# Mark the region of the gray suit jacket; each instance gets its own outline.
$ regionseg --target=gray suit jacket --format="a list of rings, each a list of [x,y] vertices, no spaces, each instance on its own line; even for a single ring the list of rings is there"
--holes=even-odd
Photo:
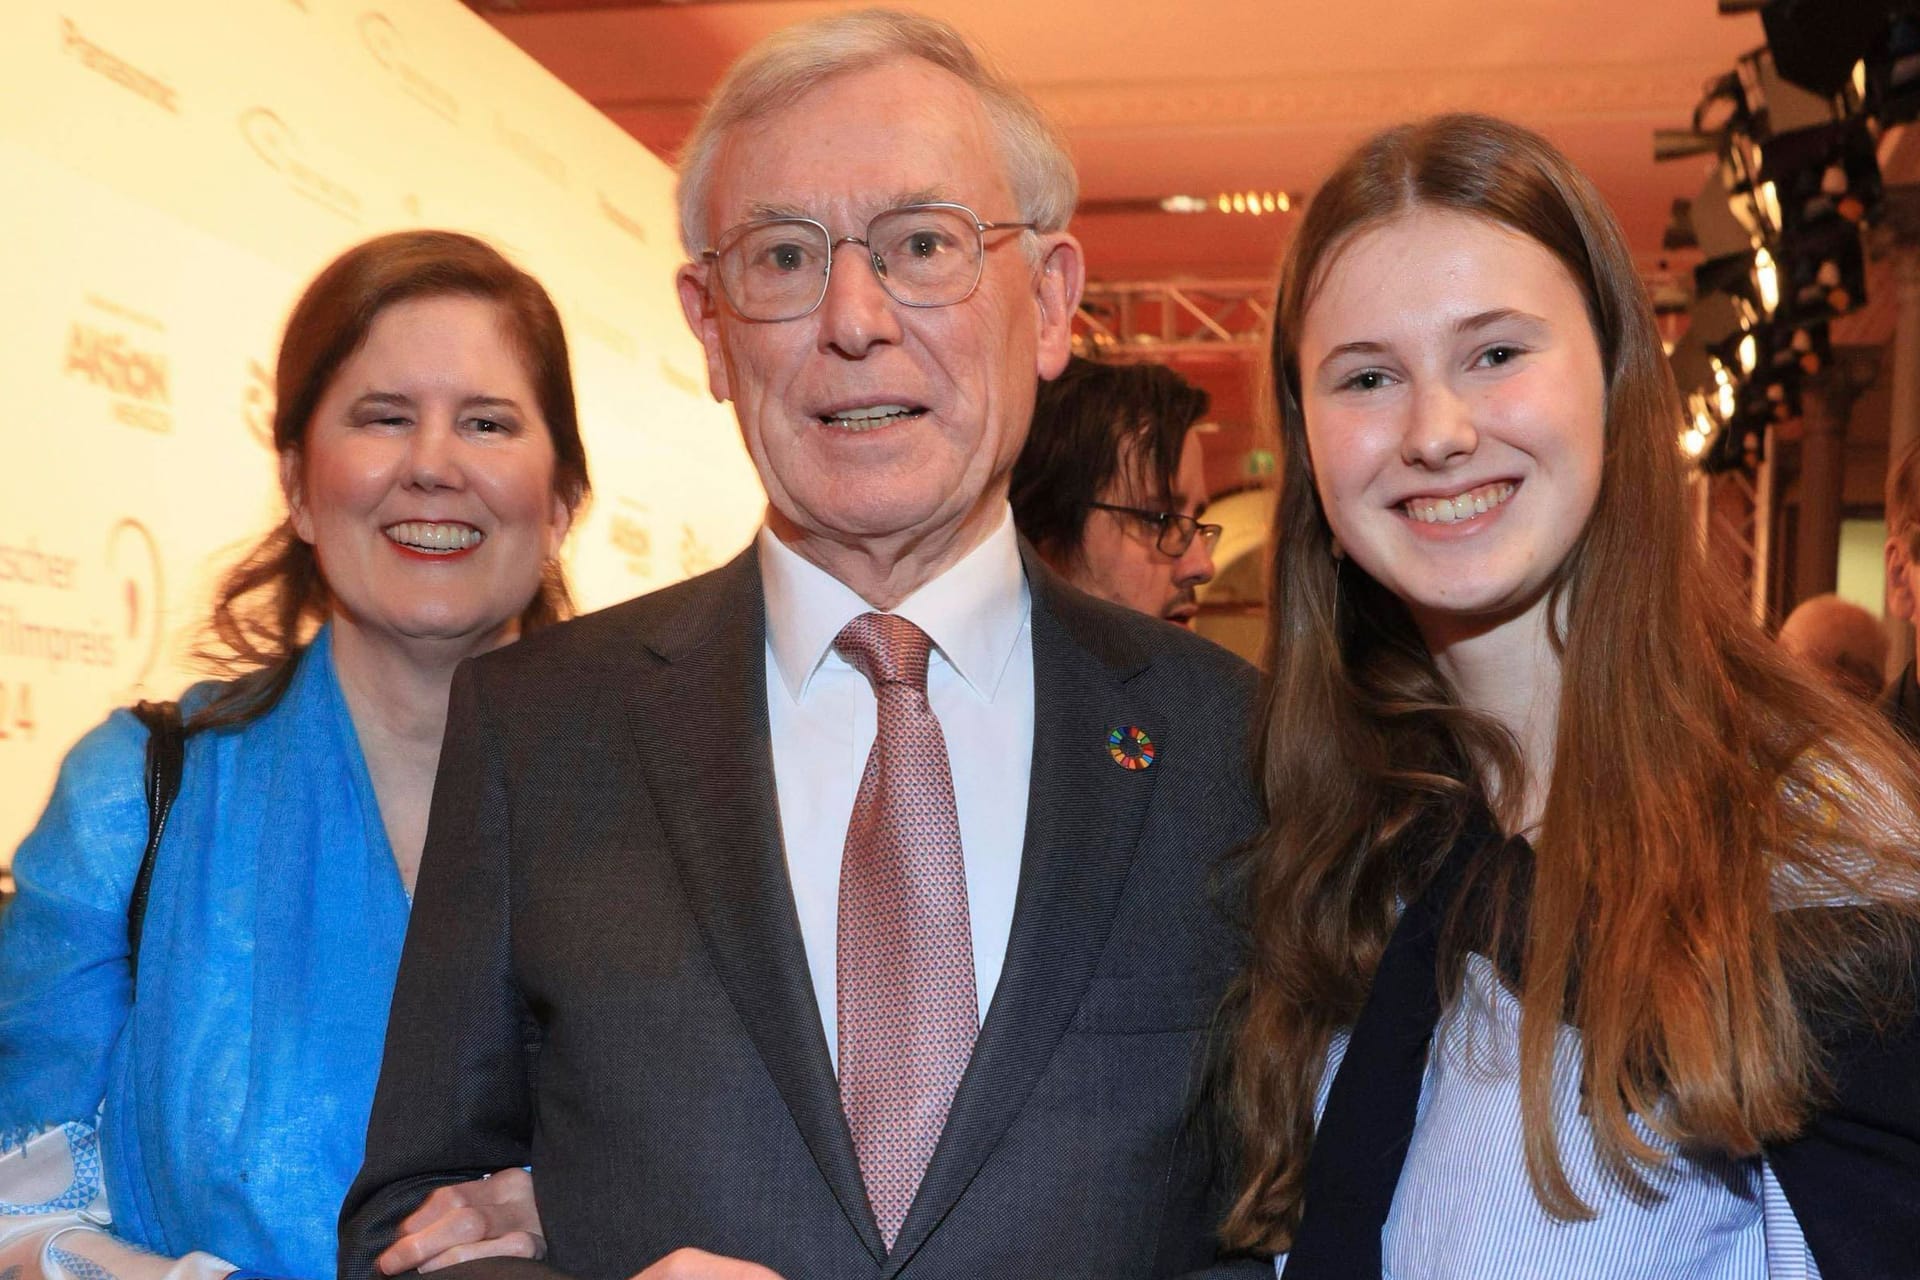
[[[342,1211],[340,1276],[359,1280],[429,1188],[514,1164],[534,1165],[548,1260],[468,1263],[443,1274],[620,1280],[683,1244],[762,1262],[790,1280],[1164,1277],[1219,1266],[1212,1227],[1220,1210],[1220,1162],[1195,1106],[1207,1032],[1241,949],[1218,909],[1217,859],[1257,826],[1244,751],[1255,680],[1244,662],[1178,629],[1081,596],[1027,554],[1036,689],[1034,765],[1017,901],[1004,970],[937,1150],[891,1255],[885,1251],[864,1193],[807,967],[781,844],[765,703],[764,602],[752,550],[716,572],[542,633],[464,666],[456,681],[415,910],[401,968],[364,1167]],[[1107,753],[1110,729],[1140,725],[1159,750],[1152,768],[1122,770]]]

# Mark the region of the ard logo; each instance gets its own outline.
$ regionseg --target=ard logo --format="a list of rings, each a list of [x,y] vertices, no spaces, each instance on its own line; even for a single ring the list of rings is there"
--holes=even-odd
[[[261,444],[269,449],[273,448],[273,420],[277,400],[273,372],[259,360],[249,358],[242,398],[242,417],[251,435]]]
[[[452,92],[423,72],[409,54],[406,43],[395,23],[384,13],[369,11],[360,16],[359,27],[363,42],[373,60],[394,76],[404,91],[451,123],[459,123],[460,104]]]
[[[141,521],[131,516],[119,519],[109,532],[106,556],[109,580],[115,584],[120,625],[115,630],[124,630],[122,654],[138,664],[131,673],[131,687],[138,690],[152,672],[160,653],[162,634],[158,617],[163,597],[162,559],[159,545],[152,531]]]
[[[114,397],[113,417],[127,425],[161,433],[171,432],[169,365],[164,355],[137,347],[122,333],[76,320],[69,333],[63,373],[88,382]]]
[[[301,140],[281,117],[268,108],[256,106],[242,112],[238,119],[239,129],[247,144],[267,167],[281,175],[294,191],[353,222],[360,221],[363,211],[360,197],[356,192],[322,172],[306,159]]]

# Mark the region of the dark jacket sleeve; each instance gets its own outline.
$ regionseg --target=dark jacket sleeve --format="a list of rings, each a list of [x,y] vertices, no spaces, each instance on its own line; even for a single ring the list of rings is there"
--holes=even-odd
[[[529,1021],[511,974],[509,886],[510,828],[501,743],[487,722],[473,665],[456,674],[414,905],[391,1010],[382,1069],[370,1117],[365,1160],[343,1206],[340,1227],[340,1280],[374,1280],[374,1259],[397,1235],[398,1225],[434,1188],[529,1162],[532,1120]],[[444,1276],[484,1273],[521,1280],[560,1273],[526,1260],[504,1259],[463,1264]]]
[[[1920,1277],[1920,1009],[1913,1004],[1918,974],[1909,976],[1904,990],[1909,999],[1904,1022],[1887,1030],[1854,1026],[1828,1033],[1833,1096],[1799,1137],[1768,1146],[1765,1152],[1825,1280],[1893,1280],[1898,1277]]]

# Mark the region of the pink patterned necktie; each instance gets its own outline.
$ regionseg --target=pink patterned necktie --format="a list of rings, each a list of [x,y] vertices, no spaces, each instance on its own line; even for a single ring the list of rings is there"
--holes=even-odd
[[[939,722],[928,701],[926,683],[931,640],[916,625],[894,614],[866,613],[849,622],[834,640],[837,651],[872,682],[877,704],[877,730],[849,823],[840,879],[837,942],[838,1065],[842,1099],[872,1208],[890,1251],[942,1131],[956,1089],[970,1057],[979,1024],[966,881],[948,753]]]

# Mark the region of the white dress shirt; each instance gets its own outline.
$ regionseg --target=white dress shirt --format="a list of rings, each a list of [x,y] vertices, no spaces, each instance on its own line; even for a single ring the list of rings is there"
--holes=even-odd
[[[979,1017],[985,1018],[1002,966],[1010,933],[1023,847],[1034,732],[1034,687],[1029,594],[1009,509],[984,543],[892,610],[919,626],[932,640],[927,690],[947,744],[965,863]],[[763,527],[757,539],[767,612],[766,683],[775,780],[784,846],[802,936],[830,1052],[837,1068],[837,916],[840,868],[855,797],[876,733],[876,701],[868,680],[832,648],[844,624],[873,608],[854,591],[790,549]]]

